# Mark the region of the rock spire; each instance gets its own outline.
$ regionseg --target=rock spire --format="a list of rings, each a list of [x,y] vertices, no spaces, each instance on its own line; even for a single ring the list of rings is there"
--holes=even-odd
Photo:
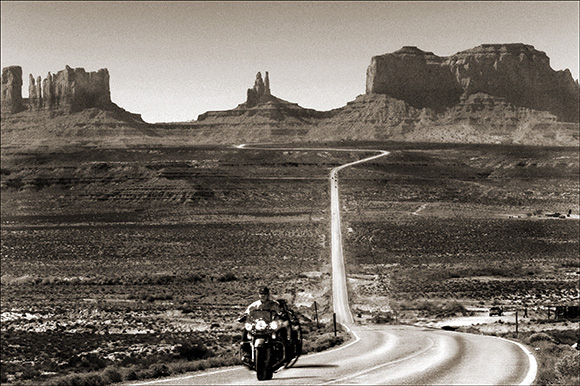
[[[264,83],[265,90],[264,88],[264,95],[271,95],[270,89],[269,74],[266,70],[265,74]]]
[[[246,107],[253,107],[261,103],[264,103],[271,99],[270,85],[269,76],[268,72],[265,72],[265,79],[262,78],[261,72],[258,72],[255,80],[253,88],[247,90],[247,98],[245,104]]]
[[[26,109],[22,96],[22,68],[19,66],[10,66],[2,69],[1,91],[1,110],[2,114],[10,114],[17,113]]]

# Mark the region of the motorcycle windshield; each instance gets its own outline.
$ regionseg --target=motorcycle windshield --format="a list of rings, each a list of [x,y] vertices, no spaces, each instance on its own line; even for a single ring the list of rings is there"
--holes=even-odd
[[[267,310],[252,310],[249,315],[251,320],[256,320],[261,319],[268,323],[272,321],[272,319],[273,311]]]

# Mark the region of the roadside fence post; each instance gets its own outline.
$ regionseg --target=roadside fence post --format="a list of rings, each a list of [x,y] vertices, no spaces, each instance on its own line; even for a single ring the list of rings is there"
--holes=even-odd
[[[334,334],[335,338],[337,335],[337,328],[336,317],[336,313],[333,313],[333,320]]]
[[[315,315],[316,325],[318,329],[319,327],[319,323],[317,307],[317,303],[315,300],[314,305],[315,311]]]

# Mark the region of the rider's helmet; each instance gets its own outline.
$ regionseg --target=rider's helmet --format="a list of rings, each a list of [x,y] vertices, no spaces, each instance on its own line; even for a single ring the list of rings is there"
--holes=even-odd
[[[270,292],[268,287],[261,287],[259,290],[259,294],[264,294],[269,295]]]

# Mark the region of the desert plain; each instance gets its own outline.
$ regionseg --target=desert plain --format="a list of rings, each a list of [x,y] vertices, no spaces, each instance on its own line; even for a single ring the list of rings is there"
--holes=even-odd
[[[218,145],[213,146],[96,148],[74,147],[57,151],[2,148],[2,260],[2,384],[74,384],[77,374],[105,373],[111,382],[162,376],[184,370],[238,364],[239,324],[234,320],[254,298],[257,286],[269,285],[275,298],[285,298],[304,320],[306,351],[317,351],[349,339],[344,331],[333,337],[329,232],[329,173],[332,168],[374,154],[373,149],[389,150],[389,155],[339,172],[344,248],[351,306],[358,323],[404,323],[521,338],[553,331],[552,345],[564,351],[578,339],[578,329],[574,322],[554,319],[554,305],[577,304],[579,293],[579,156],[577,147],[548,147],[513,145],[439,144],[346,141],[323,144],[262,145],[252,149]],[[488,317],[491,305],[504,308],[503,317]],[[519,314],[517,337],[514,312]],[[550,380],[549,370],[539,378]]]

